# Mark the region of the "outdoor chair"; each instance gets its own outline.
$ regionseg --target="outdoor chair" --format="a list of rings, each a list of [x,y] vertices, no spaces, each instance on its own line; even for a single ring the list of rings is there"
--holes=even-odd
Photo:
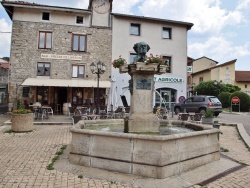
[[[196,123],[201,123],[202,114],[200,113],[196,113],[193,118],[193,121]]]
[[[107,119],[113,119],[114,117],[113,111],[108,111],[107,114]]]
[[[94,107],[90,107],[89,110],[89,114],[96,114],[96,108]]]
[[[74,115],[77,116],[81,116],[82,119],[88,119],[87,115],[87,111],[84,109],[80,108],[76,108],[74,112]]]
[[[82,118],[82,116],[80,115],[73,115],[72,118],[72,123],[74,128],[75,124],[77,124]]]
[[[100,113],[106,113],[107,109],[107,106],[103,105],[101,107],[100,105],[99,112]]]
[[[49,118],[48,111],[46,109],[38,108],[37,107],[35,114],[36,112],[35,119],[42,119],[42,122],[44,119],[48,119]]]
[[[46,109],[49,115],[50,113],[53,117],[53,109],[50,107],[49,107]]]
[[[73,114],[74,116],[75,111],[73,107],[68,107],[68,114],[69,118],[72,118]]]
[[[189,116],[189,114],[187,113],[179,113],[179,115],[178,119],[183,121],[187,121]]]
[[[123,110],[122,107],[119,107],[114,111],[113,116],[114,119],[119,118],[121,118]]]

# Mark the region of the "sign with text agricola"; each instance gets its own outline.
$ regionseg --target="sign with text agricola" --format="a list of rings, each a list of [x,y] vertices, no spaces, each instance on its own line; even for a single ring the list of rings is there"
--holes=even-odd
[[[232,103],[239,103],[240,101],[240,99],[236,96],[235,96],[231,99]]]

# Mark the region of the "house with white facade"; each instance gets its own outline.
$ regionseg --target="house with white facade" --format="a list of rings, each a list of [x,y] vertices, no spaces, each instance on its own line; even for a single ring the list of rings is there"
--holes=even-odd
[[[180,98],[186,97],[187,73],[187,33],[193,25],[192,23],[161,19],[155,18],[121,14],[113,13],[112,16],[112,60],[117,59],[120,55],[127,60],[128,63],[133,63],[136,54],[133,48],[134,44],[141,42],[145,42],[150,46],[150,50],[148,51],[147,56],[151,54],[161,56],[165,59],[165,63],[169,68],[164,75],[155,75],[155,89],[161,96],[156,94],[154,97],[154,106],[162,106],[164,101],[169,108],[172,103],[178,102],[179,97]],[[128,89],[128,82],[130,79],[130,75],[126,73],[120,74],[118,70],[112,67],[112,76],[116,86],[118,96],[125,96],[129,105],[130,101],[130,93]],[[118,100],[118,105],[122,105],[122,100]]]

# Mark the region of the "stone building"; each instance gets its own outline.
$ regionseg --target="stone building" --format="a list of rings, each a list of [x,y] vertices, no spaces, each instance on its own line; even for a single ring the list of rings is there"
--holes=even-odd
[[[6,61],[0,58],[0,104],[8,103],[7,102],[8,92],[8,88],[9,72],[9,63]]]
[[[110,85],[112,42],[112,36],[110,20],[106,19],[105,15],[96,13],[92,15],[92,1],[89,10],[50,6],[24,2],[3,1],[2,4],[12,21],[12,34],[10,62],[11,66],[11,70],[9,90],[9,103],[10,111],[16,103],[18,98],[29,104],[39,102],[43,105],[51,105],[56,110],[63,110],[64,104],[70,103],[75,106],[92,103],[94,105],[106,103],[106,92]],[[100,92],[98,98],[97,85],[97,75],[92,73],[89,66],[92,62],[96,63],[100,61],[106,65],[106,69],[105,73],[101,75],[99,84]],[[109,8],[107,14],[111,11]]]
[[[118,70],[113,68],[111,62],[121,56],[126,59],[128,63],[132,63],[136,54],[133,49],[134,44],[140,42],[146,42],[151,48],[147,55],[151,53],[154,55],[161,55],[165,58],[165,63],[169,68],[164,75],[155,75],[155,90],[162,96],[154,95],[154,106],[162,106],[164,102],[169,108],[171,104],[177,102],[180,97],[186,96],[187,90],[187,32],[193,25],[192,23],[161,19],[112,13],[112,0],[103,0],[101,4],[99,0],[89,0],[89,5],[88,9],[80,9],[42,5],[33,3],[28,3],[21,1],[2,1],[2,4],[12,21],[12,40],[10,61],[11,66],[9,107],[12,109],[18,98],[29,103],[40,102],[42,105],[47,104],[53,106],[55,110],[58,105],[62,111],[64,105],[70,103],[75,106],[92,103],[94,105],[101,104],[107,104],[107,97],[111,83],[109,79],[117,81],[112,85],[117,88],[117,96],[125,96],[129,105],[130,101],[130,95],[128,91],[128,81],[131,77],[127,74],[119,74]],[[100,61],[106,65],[106,72],[100,76],[100,92],[97,92],[97,76],[91,72],[90,67],[92,61],[96,63]],[[122,101],[118,99],[118,105],[122,105]]]

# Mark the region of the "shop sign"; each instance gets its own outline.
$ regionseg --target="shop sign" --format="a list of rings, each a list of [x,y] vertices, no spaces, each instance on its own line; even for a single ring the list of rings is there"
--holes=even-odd
[[[193,73],[192,72],[192,66],[187,66],[187,72]]]
[[[168,77],[162,77],[164,78],[158,77],[156,77],[154,78],[156,82],[167,82],[178,83],[183,82],[183,79],[182,78]]]
[[[59,59],[64,60],[62,59],[75,60],[82,60],[82,56],[67,55],[50,54],[41,54],[41,58],[52,59]]]

